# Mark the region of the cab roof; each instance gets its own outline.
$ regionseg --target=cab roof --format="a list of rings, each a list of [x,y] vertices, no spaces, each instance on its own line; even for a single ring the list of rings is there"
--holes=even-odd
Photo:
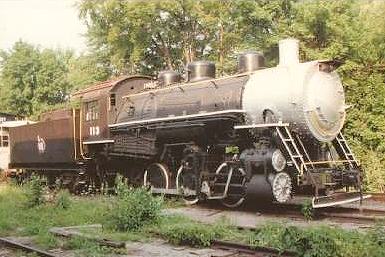
[[[121,83],[128,80],[140,78],[147,79],[151,80],[151,76],[139,75],[131,75],[129,76],[123,76],[95,84],[75,92],[71,96],[71,98],[91,98],[99,96],[104,93],[106,93],[110,91],[116,86]]]

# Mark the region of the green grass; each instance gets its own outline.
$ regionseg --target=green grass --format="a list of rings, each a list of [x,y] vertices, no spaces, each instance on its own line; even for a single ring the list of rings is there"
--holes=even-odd
[[[188,245],[198,247],[209,247],[214,239],[230,240],[234,241],[247,243],[248,239],[249,231],[241,231],[235,227],[226,219],[222,219],[211,225],[199,223],[181,215],[169,215],[163,217],[158,225],[146,228],[146,230],[165,239],[173,244],[182,245]]]
[[[83,238],[77,237],[75,237],[68,240],[64,247],[66,250],[70,250],[74,252],[75,252],[75,256],[93,257],[106,256],[107,256],[113,253],[114,254],[126,254],[125,249],[113,249],[105,246],[101,246],[94,242]]]
[[[229,224],[226,221],[222,220],[213,225],[207,225],[192,220],[184,216],[178,215],[161,216],[159,222],[143,226],[140,230],[124,232],[115,231],[105,227],[104,228],[96,227],[81,228],[80,232],[90,235],[96,235],[100,239],[108,239],[120,241],[133,241],[148,242],[155,238],[160,237],[168,241],[173,244],[180,245],[189,245],[198,247],[209,246],[214,238],[230,239],[241,238],[245,244],[249,241],[244,236],[246,231],[240,231]]]
[[[260,246],[273,247],[282,250],[290,250],[298,253],[298,257],[378,257],[385,256],[385,231],[383,226],[379,226],[366,232],[350,231],[325,226],[308,228],[301,228],[274,223],[270,223],[258,228],[254,234],[250,237],[250,245],[255,246]]]
[[[366,232],[350,231],[329,227],[299,228],[283,224],[269,223],[259,227],[254,231],[237,229],[227,220],[223,219],[212,225],[203,224],[180,215],[161,215],[157,223],[145,223],[136,229],[124,232],[114,230],[108,227],[98,228],[82,228],[80,231],[96,237],[122,241],[150,241],[156,237],[160,237],[174,244],[186,244],[198,247],[209,247],[213,239],[218,239],[250,244],[255,247],[260,246],[272,247],[282,250],[290,250],[298,253],[298,257],[326,257],[330,256],[337,257],[385,257],[385,231],[382,224]],[[0,185],[0,236],[33,236],[36,244],[44,248],[62,247],[76,252],[76,256],[105,256],[116,251],[106,247],[102,247],[93,242],[79,238],[68,240],[57,239],[48,232],[48,228],[101,223],[105,221],[108,212],[114,212],[112,206],[120,202],[114,197],[103,196],[89,197],[82,197],[66,196],[61,201],[61,205],[54,201],[31,208],[27,208],[25,204],[26,199],[24,189],[19,187]],[[141,204],[140,202],[130,201],[132,203]]]
[[[119,179],[117,185],[117,194],[110,208],[106,214],[105,219],[102,223],[104,227],[121,232],[127,232],[140,230],[144,226],[158,223],[163,206],[164,201],[163,197],[155,197],[145,188],[130,188]]]
[[[53,227],[60,227],[81,225],[88,224],[101,223],[112,198],[107,196],[85,197],[71,197],[71,204],[64,208],[55,202],[43,204],[29,209],[26,204],[27,199],[25,189],[21,187],[6,185],[0,185],[0,236],[33,236],[36,244],[45,249],[58,247],[58,240],[47,231]]]

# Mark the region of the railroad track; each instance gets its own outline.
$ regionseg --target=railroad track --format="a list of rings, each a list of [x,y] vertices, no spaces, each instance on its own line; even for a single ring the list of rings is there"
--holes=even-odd
[[[375,201],[381,202],[385,202],[385,193],[367,193],[373,196],[370,198]]]
[[[12,240],[5,238],[1,238],[0,236],[0,246],[12,249],[20,250],[27,253],[33,253],[37,255],[37,256],[46,257],[58,257],[57,255],[38,249]]]
[[[277,249],[273,248],[265,247],[252,247],[248,245],[228,241],[214,240],[211,244],[210,248],[224,250],[230,254],[224,256],[221,252],[221,257],[246,257],[250,256],[259,257],[292,257],[296,256],[296,253],[288,251],[281,251]],[[74,227],[51,228],[50,232],[57,236],[68,238],[77,237],[83,238],[87,240],[93,241],[98,244],[102,246],[107,246],[117,248],[125,248],[125,242],[121,241],[116,241],[105,239],[99,239],[74,230],[73,229],[80,228],[84,226],[77,226]],[[98,223],[93,225],[89,225],[86,227],[99,227]],[[210,257],[216,257],[215,254]]]
[[[336,220],[349,223],[374,223],[378,221],[385,220],[385,210],[378,210],[363,208],[360,209],[347,207],[328,207],[330,208],[316,209],[313,210],[313,219],[316,220],[324,220],[322,219]],[[298,205],[286,204],[282,206],[278,205],[279,207],[275,210],[272,211],[274,215],[286,215],[286,210],[290,216],[291,215],[297,218],[299,217],[304,218],[301,210],[302,206]]]
[[[372,224],[381,221],[385,221],[385,211],[378,211],[369,209],[365,209],[359,210],[351,208],[346,208],[343,210],[339,209],[335,210],[316,211],[313,219],[318,220],[328,219],[332,221],[336,221],[348,223],[368,224]]]
[[[328,207],[330,208],[316,209],[313,210],[313,220],[322,220],[326,219],[339,222],[347,223],[368,224],[375,223],[379,221],[385,221],[385,210],[381,210],[367,209],[363,208],[361,209],[345,207]],[[244,207],[239,210],[241,211],[255,213],[257,213],[262,216],[271,217],[301,219],[306,219],[301,211],[302,205],[298,204],[275,204],[259,207]],[[213,209],[213,215],[231,210],[228,209],[219,205],[201,204],[198,208]]]
[[[225,250],[230,252],[230,254],[225,256],[228,257],[242,257],[252,256],[257,257],[293,257],[297,255],[293,252],[287,251],[281,251],[276,249],[264,247],[251,247],[248,245],[224,241],[216,240],[214,240],[211,245],[211,248]],[[217,257],[214,255],[210,256],[213,257]]]

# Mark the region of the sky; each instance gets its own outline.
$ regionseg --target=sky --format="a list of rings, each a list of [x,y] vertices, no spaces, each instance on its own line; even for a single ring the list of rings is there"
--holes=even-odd
[[[14,43],[20,39],[27,42],[50,48],[71,48],[80,53],[86,49],[86,38],[83,36],[86,31],[86,26],[78,19],[78,11],[74,5],[78,0],[0,0],[0,49],[10,49]]]

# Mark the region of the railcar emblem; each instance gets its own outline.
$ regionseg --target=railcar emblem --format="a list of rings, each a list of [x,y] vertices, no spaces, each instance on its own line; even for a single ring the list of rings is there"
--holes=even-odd
[[[37,148],[39,153],[42,154],[46,151],[46,143],[44,139],[38,135],[37,138]]]

